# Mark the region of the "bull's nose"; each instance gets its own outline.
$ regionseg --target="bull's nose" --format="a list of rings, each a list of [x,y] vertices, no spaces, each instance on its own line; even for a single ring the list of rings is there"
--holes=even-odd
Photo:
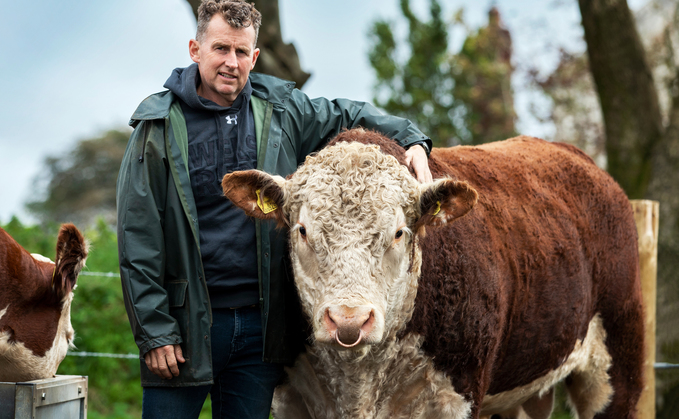
[[[352,347],[358,345],[362,340],[372,329],[374,321],[374,313],[371,307],[362,306],[356,307],[343,306],[332,306],[327,309],[325,313],[324,323],[327,330],[334,338],[339,345],[346,347]]]

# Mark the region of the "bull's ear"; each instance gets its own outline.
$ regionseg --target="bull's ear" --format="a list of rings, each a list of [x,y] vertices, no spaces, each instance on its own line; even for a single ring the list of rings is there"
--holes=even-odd
[[[279,176],[272,176],[264,172],[256,170],[231,172],[223,177],[222,184],[224,195],[249,216],[266,220],[276,220],[279,226],[287,225],[287,218],[282,210],[284,202],[284,192],[283,187],[285,180]]]
[[[77,278],[85,263],[88,253],[89,245],[80,232],[73,224],[63,224],[60,229],[57,240],[55,264],[55,269],[52,282],[60,297],[64,296],[74,289],[76,284]]]
[[[476,203],[478,198],[478,194],[475,189],[465,182],[462,182],[449,179],[442,179],[423,187],[419,202],[421,215],[415,226],[415,231],[419,231],[421,227],[430,226],[437,226],[446,224],[468,213]]]

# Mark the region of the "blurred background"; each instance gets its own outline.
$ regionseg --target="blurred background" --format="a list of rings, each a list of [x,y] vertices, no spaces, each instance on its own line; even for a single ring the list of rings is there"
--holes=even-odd
[[[484,143],[522,134],[575,144],[613,175],[631,198],[660,200],[660,229],[658,259],[657,361],[679,363],[679,73],[679,8],[676,0],[374,0],[368,1],[254,0],[263,17],[258,46],[262,51],[255,70],[289,79],[311,97],[346,98],[371,102],[386,112],[410,118],[440,146]],[[147,96],[160,90],[173,68],[189,66],[188,42],[195,34],[197,0],[35,1],[27,2],[0,0],[0,57],[0,225],[30,251],[52,257],[58,223],[74,221],[93,244],[87,268],[90,275],[81,276],[72,311],[78,351],[105,354],[134,354],[130,358],[68,356],[58,373],[90,376],[89,418],[140,417],[141,395],[136,347],[130,333],[119,287],[115,230],[115,180],[130,131],[126,124],[138,104]],[[676,418],[679,411],[679,372],[657,371],[657,418]],[[562,396],[553,417],[568,417]],[[203,412],[209,418],[209,402]]]

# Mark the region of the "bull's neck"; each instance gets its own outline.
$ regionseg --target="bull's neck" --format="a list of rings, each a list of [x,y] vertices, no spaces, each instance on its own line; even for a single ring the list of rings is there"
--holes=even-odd
[[[308,353],[310,362],[316,372],[323,372],[317,377],[331,395],[329,401],[335,405],[330,408],[336,412],[336,417],[371,418],[378,416],[377,409],[385,408],[391,404],[403,402],[403,395],[394,393],[394,389],[403,388],[402,384],[410,382],[418,383],[422,380],[424,365],[420,348],[422,339],[415,335],[408,335],[400,339],[393,338],[371,347],[367,351],[339,350],[332,347],[314,347]]]

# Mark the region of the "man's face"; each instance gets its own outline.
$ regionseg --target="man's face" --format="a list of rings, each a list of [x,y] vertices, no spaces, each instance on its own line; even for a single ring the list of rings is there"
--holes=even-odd
[[[260,51],[254,47],[255,39],[255,29],[251,26],[243,28],[233,28],[225,21],[221,15],[217,14],[212,17],[209,23],[202,42],[192,39],[189,44],[190,55],[193,61],[199,64],[199,70],[201,82],[197,90],[199,95],[222,106],[231,106],[245,85],[250,72],[254,66]]]

